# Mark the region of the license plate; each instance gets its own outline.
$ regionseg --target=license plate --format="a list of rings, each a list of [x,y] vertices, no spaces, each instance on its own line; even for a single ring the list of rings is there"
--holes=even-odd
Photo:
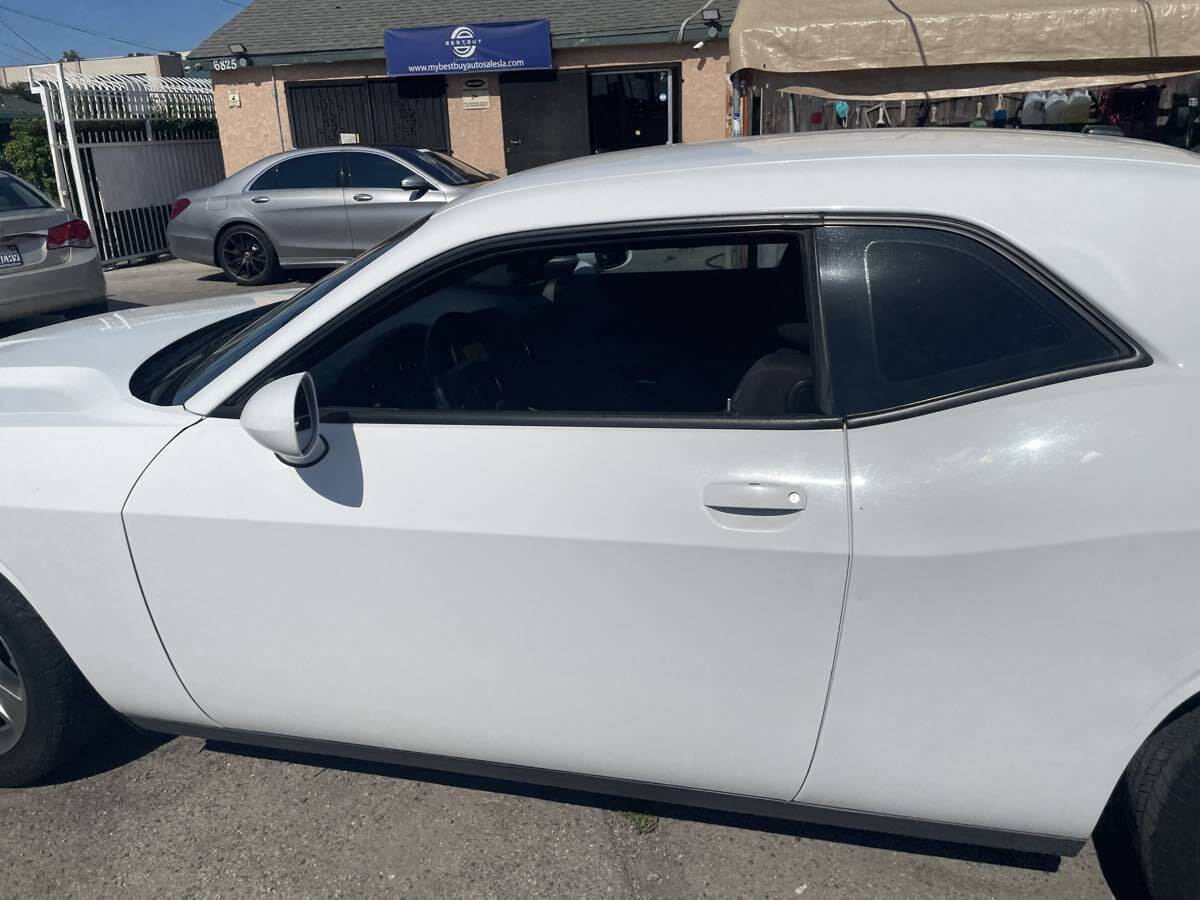
[[[20,252],[16,245],[0,245],[0,268],[19,266],[23,263],[22,257]]]

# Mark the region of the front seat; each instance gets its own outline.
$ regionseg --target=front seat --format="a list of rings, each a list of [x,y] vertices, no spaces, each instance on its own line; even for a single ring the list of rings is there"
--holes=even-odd
[[[757,360],[742,378],[730,402],[730,412],[737,416],[771,417],[815,412],[814,369],[812,359],[808,354],[793,348],[781,348]]]

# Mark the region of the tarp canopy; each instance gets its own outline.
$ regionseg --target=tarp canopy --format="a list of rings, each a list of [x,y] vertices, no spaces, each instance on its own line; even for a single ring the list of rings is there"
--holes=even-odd
[[[771,81],[786,90],[834,97],[929,98],[1154,80],[1200,70],[1200,0],[1112,0],[1090,3],[1066,0],[741,0],[730,34],[730,71],[753,70],[793,76]]]

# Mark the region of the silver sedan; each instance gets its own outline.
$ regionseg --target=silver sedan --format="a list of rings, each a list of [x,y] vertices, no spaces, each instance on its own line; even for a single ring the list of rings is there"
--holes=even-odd
[[[340,265],[475,186],[493,178],[443,152],[396,146],[362,147],[356,146],[289,151],[260,160],[213,186],[176,199],[166,234],[171,252],[177,257],[220,267],[241,285],[258,285],[272,281],[279,268],[302,268]]]
[[[99,309],[105,302],[106,287],[97,250],[88,225],[69,211],[58,207],[33,186],[11,174],[0,172],[0,321],[41,313],[95,305]]]

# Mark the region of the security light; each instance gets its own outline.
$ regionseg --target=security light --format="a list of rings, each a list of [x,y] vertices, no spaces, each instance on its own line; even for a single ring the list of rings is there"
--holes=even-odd
[[[719,9],[712,9],[703,9],[702,14],[703,23],[707,26],[707,34],[710,39],[718,38],[721,27],[720,18],[721,14]]]
[[[236,55],[244,54],[247,52],[244,44],[240,43],[230,43],[228,46],[230,52]]]

